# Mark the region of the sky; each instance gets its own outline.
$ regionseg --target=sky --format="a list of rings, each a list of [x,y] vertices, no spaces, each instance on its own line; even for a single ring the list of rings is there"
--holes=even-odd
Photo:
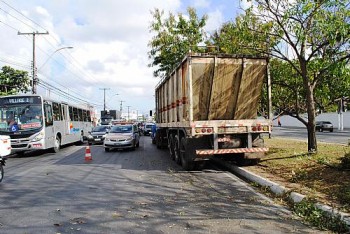
[[[146,115],[155,108],[154,89],[160,79],[153,77],[154,68],[147,66],[150,62],[147,53],[150,49],[148,43],[153,35],[149,31],[149,27],[152,17],[150,12],[156,8],[175,14],[180,13],[186,14],[187,7],[194,7],[200,17],[206,13],[209,17],[205,30],[209,33],[213,32],[225,22],[233,20],[240,13],[247,3],[239,0],[101,0],[97,1],[87,0],[0,0],[0,67],[7,66],[20,70],[25,70],[32,74],[33,49],[33,32],[38,32],[35,37],[35,62],[40,83],[36,93],[75,104],[90,103],[98,112],[104,108],[135,112]]]

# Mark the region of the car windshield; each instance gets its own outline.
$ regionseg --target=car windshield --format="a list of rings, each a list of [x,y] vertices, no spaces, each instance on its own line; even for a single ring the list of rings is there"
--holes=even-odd
[[[130,125],[122,125],[118,126],[113,126],[111,129],[110,133],[131,133],[132,131],[132,126]]]
[[[324,121],[323,124],[330,124],[332,123],[328,121]]]
[[[92,129],[94,130],[91,131],[96,132],[104,132],[108,131],[109,127],[110,126],[98,126]]]
[[[148,124],[147,123],[146,128],[152,128],[153,124]]]

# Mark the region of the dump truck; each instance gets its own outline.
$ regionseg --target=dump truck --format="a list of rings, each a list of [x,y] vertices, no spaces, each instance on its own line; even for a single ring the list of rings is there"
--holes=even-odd
[[[262,134],[270,134],[272,125],[271,120],[257,116],[258,108],[262,93],[262,87],[267,74],[267,59],[262,57],[237,56],[225,54],[189,53],[169,76],[165,77],[158,83],[155,89],[155,115],[157,128],[155,138],[155,143],[158,148],[168,147],[172,159],[186,170],[194,170],[200,161],[207,160],[213,157],[232,158],[241,164],[255,164],[263,157],[268,150],[264,145]]]
[[[112,121],[112,120],[116,120],[117,118],[117,110],[102,110],[101,113],[101,125],[110,125]]]

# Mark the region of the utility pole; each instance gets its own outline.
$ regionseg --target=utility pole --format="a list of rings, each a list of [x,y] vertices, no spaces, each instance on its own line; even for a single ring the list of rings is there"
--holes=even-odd
[[[104,91],[104,109],[103,109],[105,113],[106,109],[106,99],[105,101],[106,97],[105,92],[106,90],[110,90],[110,88],[101,88],[99,89]]]
[[[127,106],[128,108],[128,122],[130,120],[129,113],[129,108],[132,106]]]
[[[32,93],[35,94],[37,93],[37,87],[36,89],[37,84],[36,69],[36,65],[35,48],[35,37],[36,35],[40,35],[49,34],[48,32],[42,33],[36,32],[28,33],[24,33],[18,32],[18,35],[33,35],[33,53],[32,76]]]
[[[122,107],[122,103],[126,101],[122,101],[121,99],[120,104],[120,112],[122,113],[123,108]]]

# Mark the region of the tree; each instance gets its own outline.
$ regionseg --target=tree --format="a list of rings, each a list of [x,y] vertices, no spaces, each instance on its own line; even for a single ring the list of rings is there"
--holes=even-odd
[[[154,74],[155,77],[161,77],[166,75],[172,71],[176,66],[190,50],[195,52],[200,50],[199,43],[204,42],[205,37],[205,33],[203,29],[206,24],[207,16],[205,15],[200,18],[197,15],[196,11],[192,8],[187,8],[188,18],[180,13],[176,16],[170,12],[168,18],[164,18],[164,12],[157,9],[151,12],[153,19],[150,26],[150,31],[155,34],[149,43],[150,50],[148,53],[149,57],[152,61],[149,66],[156,67]]]
[[[16,94],[20,92],[28,92],[29,90],[30,82],[27,71],[16,70],[8,66],[3,66],[0,73],[0,96]]]
[[[235,36],[239,37],[241,45],[237,44],[238,47],[255,50],[255,54],[266,54],[285,62],[277,65],[285,71],[275,70],[272,78],[274,83],[278,82],[290,87],[290,90],[295,90],[294,94],[285,90],[280,86],[279,95],[284,94],[291,99],[283,99],[284,108],[306,125],[308,133],[308,152],[317,152],[317,144],[315,130],[316,104],[322,106],[327,98],[332,98],[332,84],[348,84],[349,79],[347,66],[350,56],[349,52],[350,40],[350,27],[349,20],[350,14],[348,1],[340,0],[249,0],[253,3],[251,8],[247,10],[245,16],[240,18],[241,22],[237,24]],[[300,110],[305,110],[307,114],[306,120],[298,115]],[[292,94],[296,97],[293,111],[292,107]],[[252,38],[257,41],[254,42],[255,48],[251,48]],[[237,33],[237,29],[241,29],[241,33]],[[338,86],[338,93],[342,88]]]

